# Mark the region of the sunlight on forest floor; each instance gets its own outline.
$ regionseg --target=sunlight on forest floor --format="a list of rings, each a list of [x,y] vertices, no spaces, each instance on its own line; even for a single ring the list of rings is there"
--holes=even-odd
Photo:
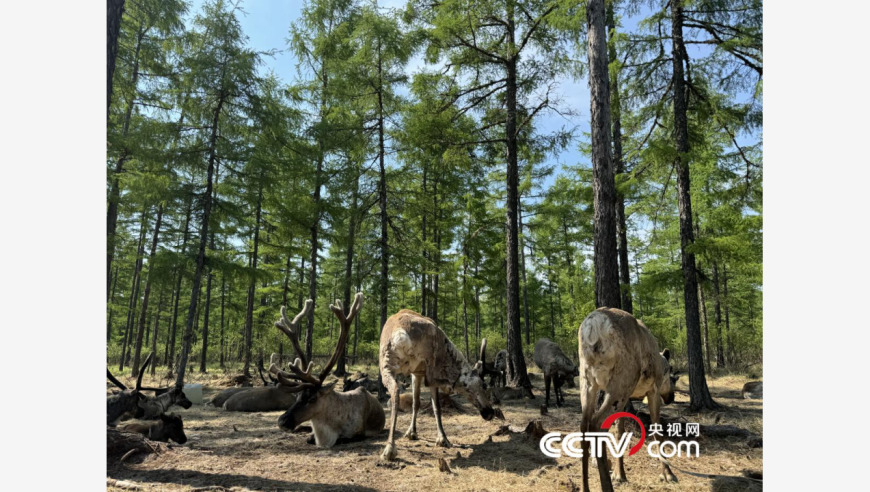
[[[570,490],[581,483],[579,458],[547,459],[538,448],[538,442],[529,442],[520,434],[488,438],[503,424],[524,428],[530,420],[541,419],[546,431],[576,432],[579,425],[579,389],[566,388],[566,407],[550,407],[548,416],[539,415],[544,400],[542,378],[531,368],[536,400],[505,401],[500,405],[507,421],[483,421],[466,400],[457,398],[467,413],[445,409],[444,427],[453,448],[435,448],[436,431],[432,412],[420,413],[418,420],[418,442],[397,438],[398,459],[392,463],[381,462],[379,456],[386,442],[386,431],[378,438],[322,449],[306,444],[307,434],[281,432],[276,423],[281,412],[235,413],[205,405],[171,410],[183,416],[188,443],[157,454],[134,456],[125,463],[107,462],[107,476],[141,490],[345,490],[520,490],[531,488],[543,490]],[[743,400],[739,390],[750,378],[736,373],[708,378],[711,393],[724,410],[690,415],[685,377],[678,382],[675,403],[664,407],[664,416],[707,425],[733,425],[763,436],[762,400]],[[702,431],[699,441],[701,457],[670,459],[675,467],[696,473],[739,477],[744,470],[762,471],[762,448],[748,448],[746,437],[705,438]],[[668,484],[658,481],[659,465],[643,451],[624,460],[629,484],[615,486],[617,490],[754,490],[762,487],[746,480],[712,479],[691,476],[674,469],[680,483]],[[187,381],[204,383],[206,401],[222,388],[232,386],[229,377],[220,371],[205,375],[191,373]],[[397,433],[403,434],[410,422],[410,413],[399,413]],[[593,490],[599,489],[597,472],[590,467],[590,484]],[[445,458],[453,472],[439,472],[438,458]],[[145,376],[143,384],[149,387],[167,382]],[[121,377],[124,384],[136,385],[130,377]],[[426,402],[429,393],[424,389],[420,398]],[[130,490],[110,486],[106,490]]]

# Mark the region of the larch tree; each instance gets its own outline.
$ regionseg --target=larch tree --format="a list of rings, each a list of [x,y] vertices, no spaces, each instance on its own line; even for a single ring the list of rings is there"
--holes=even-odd
[[[596,307],[621,307],[616,237],[616,194],[611,146],[610,79],[607,51],[607,43],[604,0],[588,0],[587,5],[587,41],[589,72],[594,209],[594,263]]]

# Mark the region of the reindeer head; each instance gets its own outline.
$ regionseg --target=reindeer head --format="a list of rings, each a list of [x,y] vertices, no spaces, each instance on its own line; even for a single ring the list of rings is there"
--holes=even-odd
[[[143,411],[140,406],[149,399],[142,393],[142,378],[153,357],[153,352],[146,359],[138,376],[135,389],[131,390],[114,377],[107,368],[107,378],[121,390],[121,392],[110,397],[108,401],[108,412],[107,417],[109,425],[113,425],[119,420],[125,417],[142,417]]]
[[[183,429],[183,422],[181,417],[171,414],[161,414],[160,418],[163,424],[163,435],[167,438],[171,439],[179,444],[183,444],[186,443],[187,439]]]
[[[660,395],[662,396],[664,404],[671,404],[674,400],[674,393],[676,381],[679,379],[680,373],[673,373],[670,364],[670,351],[666,348],[660,353],[661,357],[663,369],[663,374],[660,389]]]
[[[281,307],[281,319],[274,324],[289,337],[298,356],[294,363],[289,366],[291,372],[282,371],[273,362],[268,371],[275,375],[280,385],[300,394],[295,404],[280,417],[278,423],[282,430],[291,431],[299,424],[325,413],[331,405],[331,401],[335,395],[334,391],[335,383],[325,385],[324,381],[343,352],[348,338],[350,325],[359,312],[363,301],[363,295],[360,291],[355,298],[346,316],[341,301],[337,300],[330,307],[340,323],[340,333],[337,345],[330,359],[318,375],[312,375],[313,361],[308,361],[298,342],[298,324],[309,312],[313,304],[311,299],[307,300],[302,311],[291,321],[286,317],[286,307]]]
[[[502,412],[494,410],[486,391],[486,386],[482,377],[482,373],[484,365],[486,345],[486,339],[483,339],[481,343],[480,356],[478,361],[472,366],[465,362],[462,365],[462,369],[459,378],[454,386],[454,390],[469,400],[478,410],[483,418],[488,421],[497,416],[503,418]]]

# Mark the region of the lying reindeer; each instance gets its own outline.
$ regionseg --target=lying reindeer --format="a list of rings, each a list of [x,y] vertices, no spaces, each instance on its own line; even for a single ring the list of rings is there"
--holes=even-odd
[[[557,408],[564,404],[564,394],[561,389],[562,384],[569,380],[573,380],[573,377],[578,374],[578,369],[574,364],[564,353],[558,345],[552,341],[546,338],[542,338],[535,344],[533,359],[535,363],[542,371],[544,377],[545,389],[545,405],[549,406],[550,389],[552,384],[554,391],[556,404]]]
[[[178,405],[185,409],[189,409],[193,404],[186,396],[181,388],[176,386],[171,388],[153,388],[157,396],[154,398],[148,398],[139,402],[140,411],[136,412],[136,418],[147,420],[155,419],[166,413],[169,408],[174,405]],[[146,360],[140,372],[140,381],[141,375],[152,361],[153,352]]]
[[[647,398],[652,423],[660,424],[660,408],[662,403],[668,404],[674,400],[674,386],[677,376],[672,374],[669,360],[670,354],[667,349],[659,353],[658,344],[647,327],[627,312],[613,308],[599,308],[584,319],[578,331],[580,366],[580,386],[582,411],[580,430],[585,432],[599,429],[606,417],[625,408],[631,398]],[[583,491],[588,491],[588,442],[583,441],[582,470]],[[599,457],[598,467],[603,489],[610,482],[606,461]],[[619,457],[612,476],[619,482],[626,482],[623,458]],[[665,481],[678,481],[669,467],[663,460],[661,465],[662,477]],[[624,419],[618,419],[618,440],[624,432]],[[596,408],[599,389],[605,392],[602,403]],[[657,440],[657,435],[651,435],[652,439]]]
[[[107,425],[114,426],[121,420],[127,418],[133,418],[138,413],[140,414],[144,412],[139,406],[140,402],[146,401],[147,397],[141,393],[142,388],[141,383],[145,370],[140,371],[137,380],[135,389],[131,390],[114,377],[107,368],[107,377],[114,385],[121,389],[120,393],[107,397]],[[148,356],[145,362],[146,366],[152,360],[153,353]]]
[[[180,416],[169,414],[163,414],[159,416],[159,421],[144,423],[133,423],[120,426],[119,430],[138,433],[153,441],[168,442],[170,438],[177,443],[182,444],[186,443],[187,439],[183,429],[183,422]]]
[[[383,382],[389,392],[391,401],[391,421],[388,441],[381,458],[392,461],[396,457],[395,432],[399,407],[399,387],[395,377],[400,374],[412,374],[413,406],[411,424],[404,437],[413,440],[417,439],[416,420],[420,405],[419,398],[421,383],[429,387],[438,433],[436,446],[451,447],[442,426],[439,392],[443,390],[449,393],[455,390],[465,396],[478,410],[485,420],[491,420],[495,415],[503,419],[501,412],[493,409],[485,391],[485,386],[481,376],[482,360],[471,366],[463,355],[432,320],[413,311],[404,309],[390,317],[383,327],[380,340],[379,363]]]
[[[307,360],[298,340],[298,322],[305,317],[312,307],[313,301],[307,300],[303,309],[292,321],[287,319],[285,306],[281,308],[281,319],[274,324],[290,338],[298,357],[289,367],[291,372],[281,371],[275,363],[268,369],[290,393],[299,393],[297,400],[279,419],[279,427],[285,431],[292,431],[301,423],[311,420],[315,444],[320,447],[333,447],[339,438],[355,438],[379,435],[384,428],[385,414],[379,401],[362,387],[344,393],[333,390],[336,383],[324,384],[327,377],[345,348],[353,319],[359,314],[363,300],[363,293],[357,293],[347,316],[341,302],[337,300],[330,308],[339,320],[340,332],[336,348],[329,360],[318,375],[312,375],[313,362]]]

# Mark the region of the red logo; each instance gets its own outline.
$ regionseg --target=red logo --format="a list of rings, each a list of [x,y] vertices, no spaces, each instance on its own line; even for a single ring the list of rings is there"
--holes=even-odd
[[[644,425],[638,417],[628,412],[618,412],[609,416],[602,424],[601,429],[608,430],[617,419],[624,417],[630,418],[636,421],[641,430],[641,436],[638,443],[629,450],[629,457],[639,451],[645,442],[646,432]]]

